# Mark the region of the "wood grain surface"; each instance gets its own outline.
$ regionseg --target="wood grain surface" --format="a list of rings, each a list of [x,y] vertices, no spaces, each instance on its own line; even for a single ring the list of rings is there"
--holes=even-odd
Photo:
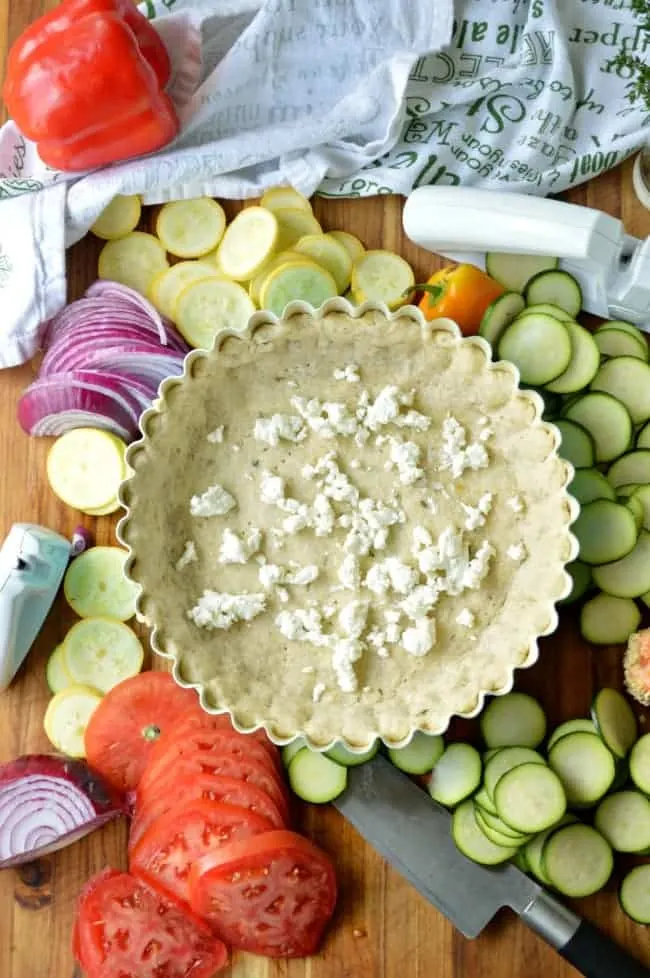
[[[316,807],[300,812],[302,829],[334,856],[342,892],[335,919],[321,953],[309,960],[277,963],[246,955],[235,955],[227,978],[518,978],[575,978],[576,972],[514,918],[505,912],[475,941],[466,941],[368,846],[334,809]],[[63,852],[20,869],[0,872],[0,978],[71,978],[74,969],[69,939],[75,900],[83,880],[107,864],[122,868],[126,862],[126,824],[113,824]],[[15,521],[36,522],[69,535],[81,519],[49,492],[45,476],[45,458],[50,439],[28,438],[16,425],[16,401],[35,371],[32,364],[0,373],[0,541]],[[587,712],[593,691],[603,685],[621,685],[621,648],[593,649],[579,639],[574,613],[565,612],[558,633],[543,641],[539,664],[518,676],[517,686],[538,695],[552,723]],[[63,636],[75,616],[59,598],[27,662],[11,688],[0,696],[0,763],[26,752],[49,750],[42,724],[48,693],[43,669],[48,655]],[[326,228],[344,228],[358,235],[368,247],[395,249],[414,265],[418,281],[430,274],[435,261],[405,240],[401,227],[402,199],[380,198],[367,200],[315,201],[315,213]],[[638,205],[632,191],[630,162],[567,195],[572,201],[596,207],[623,218],[630,234],[650,235],[650,215]],[[577,904],[577,909],[650,966],[650,948],[647,931],[626,919],[618,907],[613,883],[608,891]],[[50,5],[37,0],[0,0],[0,81],[3,76],[5,51],[24,26]],[[89,236],[69,252],[69,298],[76,298],[95,277],[99,242]],[[113,542],[114,519],[82,519],[99,544]],[[474,726],[454,727],[454,734],[475,736]],[[225,204],[230,217],[240,208],[235,202]]]

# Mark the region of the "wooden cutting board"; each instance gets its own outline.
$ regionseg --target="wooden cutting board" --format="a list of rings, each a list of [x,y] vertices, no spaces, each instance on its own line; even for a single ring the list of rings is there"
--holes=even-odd
[[[520,978],[524,975],[552,978],[574,978],[576,972],[514,918],[505,912],[477,941],[467,941],[375,854],[333,808],[304,808],[300,813],[301,828],[334,857],[342,892],[336,915],[321,953],[311,959],[279,963],[237,954],[223,978]],[[106,865],[126,866],[126,823],[109,826],[61,853],[17,869],[0,872],[0,978],[70,978],[75,970],[69,943],[75,901],[83,881]],[[91,531],[97,544],[113,543],[114,518],[82,519],[51,494],[45,478],[45,460],[49,439],[29,439],[15,423],[16,401],[35,371],[28,365],[0,373],[0,541],[15,521],[35,522],[69,535],[80,521]],[[621,648],[590,649],[579,637],[574,613],[566,611],[558,633],[542,643],[540,660],[534,668],[518,675],[517,686],[540,697],[552,724],[587,712],[594,690],[604,685],[621,686]],[[27,662],[9,690],[0,694],[0,764],[26,752],[49,750],[42,723],[48,695],[44,671],[47,656],[63,636],[75,617],[59,598]],[[366,200],[316,200],[315,213],[325,228],[344,228],[358,235],[369,248],[382,247],[400,252],[414,267],[418,282],[428,277],[436,263],[430,255],[406,242],[401,229],[401,198],[377,198]],[[624,219],[628,232],[643,237],[650,234],[650,215],[638,205],[631,189],[631,166],[627,164],[566,195],[572,201],[597,207]],[[621,914],[613,885],[608,891],[578,903],[577,909],[650,966],[647,932]],[[6,48],[25,25],[47,7],[38,0],[0,0],[0,81],[3,75]],[[69,297],[76,298],[95,277],[99,243],[90,235],[69,253]],[[475,724],[456,725],[455,736],[476,736]],[[230,203],[225,205],[230,218],[241,205]]]

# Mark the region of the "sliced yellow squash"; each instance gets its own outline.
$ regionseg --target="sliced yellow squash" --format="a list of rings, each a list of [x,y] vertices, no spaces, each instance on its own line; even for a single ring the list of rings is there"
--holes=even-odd
[[[385,303],[389,309],[395,309],[407,302],[408,298],[407,291],[413,289],[415,282],[413,270],[407,262],[399,256],[391,252],[380,250],[370,250],[352,266],[351,283],[354,299],[359,303],[370,300]]]
[[[115,281],[132,288],[144,296],[148,295],[152,281],[158,274],[169,266],[164,246],[154,235],[138,231],[134,231],[116,240],[107,241],[99,255],[98,270],[99,278]]]
[[[196,258],[212,252],[220,243],[226,227],[226,217],[222,206],[216,201],[208,197],[174,201],[164,204],[158,215],[156,223],[156,232],[167,251],[179,258]]]
[[[135,229],[141,217],[141,198],[136,195],[117,195],[102,212],[90,229],[95,236],[104,240],[116,240],[125,236]]]

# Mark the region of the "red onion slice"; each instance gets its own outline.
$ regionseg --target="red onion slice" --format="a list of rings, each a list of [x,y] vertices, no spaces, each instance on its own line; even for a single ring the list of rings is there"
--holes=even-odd
[[[60,435],[74,427],[87,426],[104,428],[129,441],[136,435],[138,428],[139,411],[116,392],[78,379],[72,374],[62,374],[51,378],[36,379],[22,395],[18,403],[18,420],[20,425],[28,434],[41,435]]]
[[[116,299],[120,298],[143,309],[158,331],[162,345],[168,345],[167,332],[161,316],[152,304],[146,299],[134,290],[127,287],[111,281],[98,280],[86,290],[86,296],[90,297],[97,296]]]
[[[114,793],[85,763],[56,755],[27,755],[0,768],[0,869],[26,862],[64,847],[88,834],[96,828],[126,812],[126,802]]]

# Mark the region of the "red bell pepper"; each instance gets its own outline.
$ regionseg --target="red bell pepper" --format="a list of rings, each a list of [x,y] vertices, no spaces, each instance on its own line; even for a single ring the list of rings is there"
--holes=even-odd
[[[12,118],[25,136],[37,143],[39,154],[46,164],[65,171],[85,170],[153,152],[172,140],[178,132],[178,121],[173,105],[163,90],[170,76],[169,56],[157,32],[129,0],[65,0],[54,10],[35,21],[18,39],[9,53],[3,96]]]

